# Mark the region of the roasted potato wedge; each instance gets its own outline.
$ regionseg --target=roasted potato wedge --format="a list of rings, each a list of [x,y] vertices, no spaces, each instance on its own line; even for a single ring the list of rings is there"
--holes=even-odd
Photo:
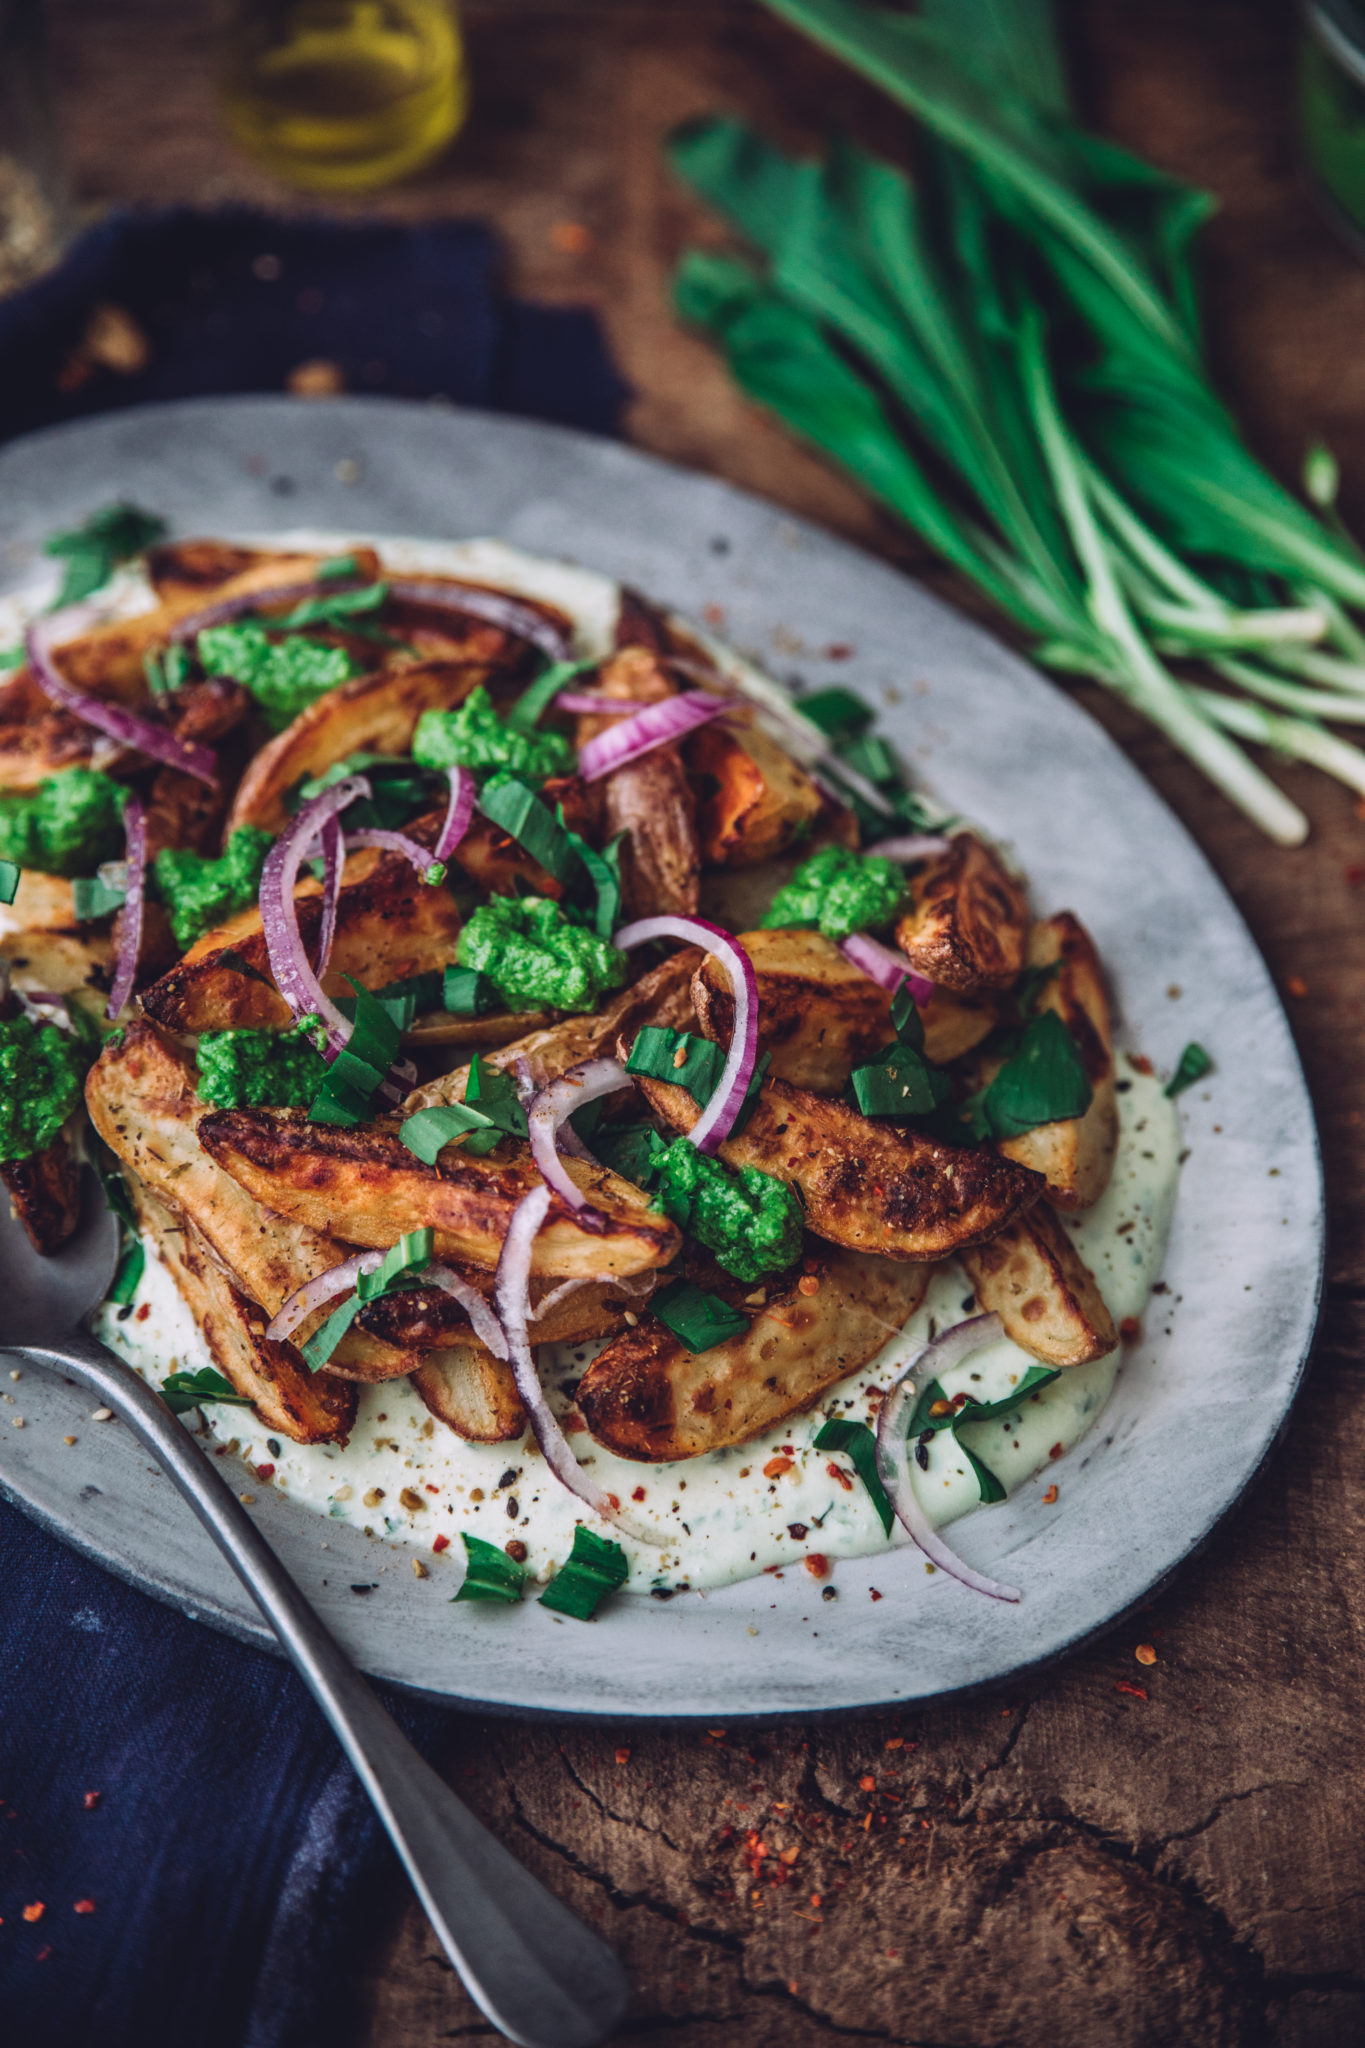
[[[799,1087],[833,1093],[843,1089],[854,1067],[874,1058],[894,1041],[890,996],[843,957],[837,945],[814,930],[776,929],[741,933],[739,940],[755,967],[759,1000],[758,1042],[760,1051],[772,1052],[770,1073]],[[995,1007],[988,999],[959,997],[938,987],[923,1014],[926,1056],[943,1065],[985,1038],[997,1018]],[[692,999],[703,1035],[728,1045],[735,1007],[728,977],[717,958],[708,954],[691,984]]]
[[[1058,1367],[1086,1364],[1109,1353],[1118,1342],[1118,1333],[1093,1276],[1047,1202],[1039,1202],[1025,1215],[1015,1220],[988,1243],[964,1250],[960,1255],[982,1311],[999,1313],[1010,1338],[1037,1359]]]
[[[130,1192],[140,1226],[155,1236],[160,1253],[205,1339],[216,1365],[237,1392],[249,1398],[260,1421],[276,1434],[300,1443],[345,1442],[354,1421],[357,1398],[353,1389],[331,1375],[311,1373],[293,1343],[272,1343],[264,1335],[267,1319],[264,1311],[235,1288],[203,1237],[183,1215],[156,1197],[136,1175],[129,1175]]]
[[[0,1163],[0,1179],[9,1194],[13,1216],[21,1223],[36,1252],[46,1257],[55,1254],[73,1233],[79,1218],[81,1166],[64,1128],[49,1145],[28,1158]]]
[[[910,875],[914,907],[898,922],[895,937],[913,967],[934,982],[963,994],[1006,989],[1024,966],[1028,921],[1026,893],[992,850],[970,832],[954,836],[947,851]]]
[[[698,905],[701,865],[693,788],[677,746],[662,746],[607,776],[604,781],[604,829],[608,839],[624,834],[621,866],[625,909],[632,918],[659,914],[694,915]],[[642,646],[622,648],[602,669],[598,687],[602,693],[642,702],[662,701],[677,692],[656,655]],[[594,717],[578,720],[580,746],[608,722]]]
[[[824,799],[811,777],[758,724],[752,712],[737,712],[722,726],[714,723],[698,730],[686,747],[688,761],[704,792],[698,804],[697,828],[702,861],[712,866],[749,867],[782,854],[813,831],[824,810]]]
[[[446,964],[453,958],[460,925],[459,911],[449,888],[426,884],[403,856],[365,848],[346,859],[339,899],[336,936],[326,985],[337,994],[350,993],[342,976],[347,974],[373,988]],[[177,966],[143,992],[145,1012],[170,1032],[191,1033],[245,1027],[274,1030],[290,1023],[291,1013],[269,979],[269,958],[259,908],[254,906],[199,939]],[[295,894],[301,935],[307,948],[315,948],[322,912],[322,885],[311,876],[298,884]]]
[[[398,1351],[423,1352],[457,1344],[484,1349],[472,1335],[469,1317],[460,1304],[440,1287],[418,1286],[390,1294],[360,1310],[354,1327]],[[638,1297],[622,1297],[606,1283],[585,1282],[560,1298],[562,1282],[536,1279],[531,1285],[533,1343],[580,1343],[607,1337],[623,1327],[623,1309],[638,1304]],[[494,1274],[486,1269],[464,1267],[461,1276],[492,1303]]]
[[[577,1401],[594,1439],[622,1457],[652,1461],[684,1459],[746,1441],[814,1402],[827,1387],[869,1362],[901,1328],[924,1297],[931,1267],[863,1253],[833,1250],[805,1260],[806,1276],[794,1271],[769,1284],[767,1304],[755,1314],[748,1332],[695,1355],[649,1314],[604,1349],[583,1374]],[[820,1283],[813,1294],[801,1292],[798,1282],[808,1275]]]
[[[719,1156],[732,1166],[753,1165],[795,1186],[803,1198],[808,1229],[829,1242],[902,1260],[933,1261],[993,1237],[1043,1194],[1043,1178],[1002,1159],[989,1147],[953,1147],[917,1131],[861,1116],[843,1104],[772,1078],[765,1082],[743,1132],[720,1145]],[[649,1104],[676,1130],[689,1131],[701,1112],[691,1096],[679,1087],[638,1076]]]
[[[408,754],[417,722],[427,709],[453,709],[490,674],[486,662],[432,660],[358,677],[331,690],[315,701],[254,755],[239,786],[228,821],[228,831],[248,823],[277,834],[288,820],[287,796],[295,786],[358,751],[397,756]],[[485,638],[501,640],[495,630]]]
[[[1050,1202],[1068,1212],[1090,1207],[1108,1186],[1118,1142],[1118,1117],[1110,1015],[1100,958],[1084,927],[1070,912],[1033,924],[1029,938],[1028,965],[1058,967],[1058,972],[1041,985],[1038,1008],[1054,1011],[1067,1026],[1077,1044],[1094,1095],[1082,1118],[1054,1122],[998,1144],[1003,1155],[1046,1176]]]
[[[15,989],[71,995],[80,990],[91,990],[89,1008],[102,1013],[108,986],[109,937],[92,932],[88,939],[69,931],[37,927],[5,932],[0,939],[0,962],[7,963]]]
[[[430,1354],[411,1376],[413,1387],[431,1413],[467,1441],[496,1443],[520,1438],[526,1429],[526,1417],[510,1367],[477,1346],[456,1346]]]
[[[287,587],[311,579],[322,557],[309,553],[249,549],[216,539],[191,539],[161,543],[149,549],[145,557],[148,579],[160,602],[174,615],[188,615],[219,599],[257,588]],[[379,555],[362,546],[353,550],[357,575],[367,580],[379,575]]]
[[[427,1167],[401,1144],[396,1129],[374,1124],[347,1129],[309,1123],[301,1112],[237,1109],[207,1112],[199,1126],[199,1140],[210,1157],[259,1201],[313,1230],[332,1230],[350,1243],[386,1248],[408,1231],[431,1226],[438,1256],[491,1270],[495,1268],[516,1202],[542,1182],[526,1144],[508,1139],[485,1158],[468,1157],[457,1145],[445,1147],[435,1166]],[[566,1169],[599,1211],[604,1224],[593,1230],[565,1215],[552,1215],[536,1239],[531,1271],[541,1276],[606,1278],[646,1271],[669,1262],[682,1243],[678,1228],[649,1207],[646,1194],[604,1170],[570,1159]]]

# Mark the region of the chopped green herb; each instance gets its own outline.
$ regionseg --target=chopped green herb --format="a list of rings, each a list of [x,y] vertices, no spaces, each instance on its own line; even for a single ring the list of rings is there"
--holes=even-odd
[[[828,1419],[814,1439],[813,1446],[816,1450],[841,1452],[849,1458],[865,1488],[882,1524],[885,1535],[890,1535],[894,1520],[894,1512],[877,1470],[875,1437],[866,1424],[842,1419]]]
[[[310,626],[336,627],[344,630],[355,617],[375,610],[382,606],[388,595],[388,586],[380,581],[354,590],[320,594],[303,600],[284,616],[269,619],[269,628],[273,631],[293,631]]]
[[[579,835],[566,829],[571,844],[578,856],[594,890],[593,928],[601,939],[610,939],[620,920],[622,885],[620,869],[620,848],[624,834],[620,834],[602,851],[595,850]],[[558,823],[563,824],[562,806],[557,808]]]
[[[1048,964],[1025,967],[1017,979],[1011,992],[1016,1014],[1022,1022],[1037,1013],[1043,991],[1060,973],[1063,963],[1059,960]]]
[[[372,1114],[372,1098],[387,1077],[398,1055],[401,1032],[397,1022],[382,1003],[348,974],[355,1001],[355,1025],[347,1042],[331,1062],[309,1109],[310,1120],[347,1128],[368,1120]]]
[[[604,993],[625,983],[627,958],[598,935],[572,923],[559,906],[546,897],[496,897],[477,908],[461,930],[457,944],[457,964],[485,973],[509,1011],[548,1007],[575,1012],[593,1011]]]
[[[958,1450],[966,1457],[977,1480],[980,1500],[991,1505],[1006,1498],[1006,1489],[984,1461],[957,1435],[963,1426],[1005,1419],[1016,1412],[1032,1396],[1061,1377],[1058,1369],[1031,1365],[1016,1387],[996,1401],[983,1403],[970,1397],[950,1402],[936,1378],[923,1387],[907,1428],[907,1436],[917,1443],[943,1430],[953,1433]]]
[[[838,941],[861,931],[885,930],[905,901],[905,882],[900,868],[885,858],[861,855],[839,845],[829,845],[807,859],[797,869],[790,882],[780,889],[762,920],[762,928],[816,928],[826,937]]]
[[[488,977],[474,969],[450,965],[445,968],[442,980],[441,1005],[447,1013],[462,1015],[483,1015],[497,1010],[500,1005],[499,995]]]
[[[400,1129],[401,1143],[426,1165],[434,1165],[441,1150],[453,1140],[474,1131],[493,1130],[500,1136],[490,1117],[476,1108],[461,1104],[432,1106],[416,1112],[405,1120]]]
[[[339,1305],[302,1347],[302,1356],[312,1371],[316,1371],[330,1360],[363,1306],[403,1287],[412,1275],[431,1262],[434,1232],[428,1228],[406,1234],[388,1253],[374,1273],[361,1275],[355,1291]]]
[[[279,732],[314,701],[360,672],[358,666],[347,650],[295,635],[274,644],[263,627],[250,621],[203,629],[197,637],[196,652],[206,675],[226,675],[240,682],[256,700],[271,730]]]
[[[1212,1058],[1201,1044],[1191,1041],[1183,1049],[1175,1071],[1163,1092],[1169,1098],[1174,1098],[1191,1086],[1195,1084],[1211,1071],[1213,1064]]]
[[[182,1414],[209,1402],[248,1406],[252,1405],[250,1397],[237,1393],[229,1381],[214,1369],[206,1368],[195,1371],[181,1371],[173,1373],[162,1383],[161,1392],[163,1398],[175,1414]]]
[[[103,773],[82,766],[58,770],[31,792],[0,794],[0,857],[36,871],[72,877],[119,855],[123,847],[123,808],[128,793],[124,786]]]
[[[600,1537],[580,1523],[575,1528],[570,1558],[561,1566],[540,1598],[540,1605],[580,1620],[591,1620],[604,1598],[624,1584],[629,1574],[629,1563],[623,1548],[613,1540]]]
[[[241,1028],[202,1033],[197,1046],[198,1077],[197,1090],[201,1100],[216,1108],[259,1107],[309,1107],[329,1071],[318,1045],[323,1034],[319,1019],[308,1017],[279,1032]]]
[[[465,1106],[479,1110],[494,1127],[491,1131],[473,1131],[464,1143],[465,1153],[483,1157],[492,1150],[502,1135],[524,1138],[528,1135],[526,1112],[511,1075],[499,1069],[487,1066],[477,1053],[471,1062],[469,1077],[466,1085]]]
[[[486,687],[477,684],[459,706],[452,710],[429,709],[421,715],[413,737],[412,758],[424,767],[443,770],[456,765],[483,772],[503,772],[540,781],[572,771],[576,755],[569,739],[554,733],[534,734],[498,717]]]
[[[0,672],[6,672],[23,665],[26,658],[26,650],[23,643],[0,649]]]
[[[904,1043],[895,1046],[878,1061],[854,1069],[850,1082],[858,1109],[863,1116],[908,1119],[933,1115],[952,1099],[953,1085],[945,1072],[929,1063],[916,1048]]]
[[[834,743],[850,741],[861,735],[873,722],[876,713],[864,700],[844,687],[835,686],[800,696],[798,707],[802,714],[813,722]]]
[[[126,890],[106,883],[98,876],[74,878],[71,885],[73,912],[78,922],[91,923],[113,915],[126,901]]]
[[[1053,1121],[1079,1118],[1089,1107],[1094,1095],[1074,1039],[1056,1012],[1044,1011],[1026,1026],[1015,1050],[982,1093],[968,1106],[977,1136],[1006,1140]]]
[[[136,556],[162,537],[166,530],[166,521],[127,503],[116,503],[98,510],[78,529],[56,534],[45,543],[44,553],[65,560],[64,579],[53,609],[77,603],[103,588],[119,565]]]
[[[359,750],[339,760],[321,774],[300,783],[287,799],[292,813],[351,775],[364,774],[371,785],[371,798],[354,801],[346,812],[347,829],[401,829],[413,816],[430,805],[435,784],[427,771],[415,767],[409,759]]]
[[[139,1238],[124,1239],[117,1267],[106,1299],[118,1306],[126,1306],[133,1301],[145,1269],[145,1247]]]
[[[82,1100],[84,1076],[97,1049],[85,1037],[48,1022],[36,1023],[25,1014],[0,1021],[0,1163],[24,1160],[45,1149],[58,1135],[64,1122]]]
[[[578,857],[569,834],[531,788],[511,775],[499,774],[492,775],[480,793],[479,805],[485,816],[522,845],[525,850],[554,880],[564,883],[574,874]]]
[[[318,581],[328,581],[357,576],[360,572],[358,556],[353,553],[322,559],[316,566],[315,575]]]
[[[715,1295],[683,1280],[677,1280],[653,1295],[648,1310],[693,1353],[705,1351],[744,1333],[750,1327],[750,1319]]]
[[[749,1283],[790,1266],[800,1254],[805,1216],[797,1193],[784,1182],[750,1165],[734,1170],[717,1159],[702,1154],[686,1137],[678,1137],[651,1158],[658,1207],[714,1255],[718,1263],[736,1278]]]
[[[709,1102],[719,1084],[726,1056],[724,1048],[695,1034],[666,1027],[646,1026],[639,1031],[626,1064],[627,1071],[683,1087],[700,1106]],[[731,1133],[741,1134],[756,1102],[772,1056],[766,1052],[756,1065]]]
[[[0,859],[0,904],[11,905],[15,900],[22,872],[20,865],[8,859]]]
[[[658,1133],[652,1126],[642,1123],[630,1125],[607,1123],[599,1126],[592,1139],[591,1149],[604,1166],[622,1178],[643,1188],[652,1183],[654,1160],[667,1149]]]
[[[555,663],[525,689],[508,714],[507,724],[523,732],[532,730],[555,697],[578,676],[601,665],[597,657]]]
[[[92,1127],[85,1132],[87,1154],[101,1184],[107,1207],[129,1232],[136,1233],[138,1227],[127,1185],[115,1156]]]
[[[189,672],[189,655],[183,643],[171,642],[161,649],[150,649],[143,657],[144,676],[152,693],[159,695],[178,689],[184,682]]]
[[[273,842],[271,834],[251,824],[234,829],[222,856],[204,856],[190,850],[164,848],[154,857],[153,870],[157,892],[166,909],[177,944],[183,953],[205,933],[254,904],[259,893],[262,871]]]
[[[388,983],[373,991],[376,1000],[384,1006],[402,1031],[408,1031],[417,1015],[440,1011],[443,1006],[443,973],[433,969]]]
[[[525,1568],[492,1543],[462,1531],[461,1536],[467,1559],[466,1575],[452,1601],[490,1601],[510,1605],[519,1602],[523,1593],[526,1576]]]

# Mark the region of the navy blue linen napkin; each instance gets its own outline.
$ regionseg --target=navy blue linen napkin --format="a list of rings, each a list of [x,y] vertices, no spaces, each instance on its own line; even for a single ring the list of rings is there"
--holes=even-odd
[[[0,2040],[28,2048],[306,2048],[337,2035],[362,1921],[390,1850],[338,1747],[292,1670],[194,1624],[101,1571],[0,1502]],[[57,272],[0,306],[0,438],[111,406],[202,394],[281,389],[290,370],[311,357],[336,362],[350,390],[453,400],[613,433],[626,395],[590,314],[519,304],[498,293],[496,242],[476,223],[410,228],[291,222],[236,210],[122,215],[88,233]],[[150,344],[146,367],[133,375],[71,369],[94,306],[104,301],[130,313]],[[452,1718],[436,1707],[390,1696],[401,1723],[428,1752]]]

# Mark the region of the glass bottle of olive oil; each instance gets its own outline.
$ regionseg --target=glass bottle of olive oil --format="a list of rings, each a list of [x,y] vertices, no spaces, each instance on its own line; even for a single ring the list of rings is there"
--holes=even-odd
[[[468,80],[455,0],[237,0],[225,37],[222,100],[233,137],[281,179],[300,186],[329,191],[362,191],[402,178],[436,157],[460,128],[468,107]]]

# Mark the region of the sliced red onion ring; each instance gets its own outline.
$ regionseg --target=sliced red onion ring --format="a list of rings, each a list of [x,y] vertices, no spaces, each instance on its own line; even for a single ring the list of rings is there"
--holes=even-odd
[[[940,854],[948,849],[951,843],[947,836],[939,834],[923,834],[910,836],[892,837],[863,849],[865,857],[880,857],[899,863],[911,863]]]
[[[662,915],[638,920],[619,929],[611,942],[623,952],[651,940],[669,937],[704,948],[720,960],[730,976],[735,1012],[730,1044],[717,1089],[689,1134],[691,1142],[702,1152],[713,1152],[729,1134],[744,1102],[757,1058],[758,991],[755,971],[747,953],[728,932],[704,919]]]
[[[579,773],[584,782],[593,782],[662,745],[676,742],[701,725],[731,710],[731,701],[699,691],[685,693],[650,705],[592,739],[579,750]]]
[[[119,944],[106,1018],[114,1020],[132,994],[141,948],[144,917],[147,856],[146,820],[142,800],[131,793],[125,801],[123,814],[126,838],[126,873],[124,902],[119,913]]]
[[[911,996],[918,1007],[926,1006],[934,994],[934,984],[911,968],[903,955],[883,945],[865,933],[857,933],[840,942],[839,950],[850,963],[888,992],[894,994],[902,981],[909,983]]]
[[[433,1264],[421,1270],[422,1284],[435,1284],[454,1298],[467,1313],[474,1333],[493,1355],[506,1361],[508,1355],[507,1337],[496,1315],[483,1295],[447,1265]]]
[[[329,964],[336,931],[343,860],[343,845],[340,825],[336,818],[330,818],[322,828],[320,840],[324,864],[322,920],[320,927],[315,972],[319,979],[326,971]]]
[[[579,1107],[633,1085],[623,1065],[614,1058],[598,1058],[578,1065],[537,1094],[527,1112],[530,1146],[538,1171],[585,1228],[593,1228],[590,1219],[601,1219],[586,1195],[569,1176],[556,1147],[556,1132]]]
[[[335,594],[366,586],[373,579],[357,576],[322,579],[314,577],[238,593],[210,604],[178,620],[171,629],[170,637],[173,642],[182,642],[209,628],[225,624],[245,615],[274,605],[291,606],[324,592]]]
[[[119,703],[109,702],[80,690],[63,678],[52,656],[58,642],[79,636],[102,616],[96,605],[70,606],[29,626],[25,636],[26,657],[34,676],[47,697],[87,725],[125,746],[211,785],[217,777],[218,761],[213,749],[182,740],[166,726],[148,720]]]
[[[372,847],[400,854],[411,863],[423,881],[434,885],[445,878],[445,864],[433,852],[407,835],[397,831],[365,828],[347,834],[344,841],[347,852]]]
[[[483,620],[539,647],[553,660],[567,659],[572,651],[569,636],[529,604],[503,592],[472,585],[457,585],[404,578],[385,578],[391,596],[404,601],[447,610]]]
[[[890,1390],[882,1403],[876,1433],[876,1468],[898,1519],[925,1556],[937,1567],[974,1590],[1000,1600],[1017,1602],[1020,1592],[974,1570],[956,1555],[932,1526],[915,1493],[906,1428],[923,1383],[940,1376],[983,1345],[1003,1335],[1003,1324],[997,1314],[975,1316],[947,1330],[921,1352]]]
[[[596,1276],[580,1276],[562,1282],[543,1297],[533,1310],[528,1320],[533,1324],[544,1320],[554,1308],[584,1287],[605,1284]],[[655,1290],[659,1276],[655,1271],[632,1275],[612,1276],[606,1283],[612,1291],[631,1300],[644,1300]]]
[[[620,1527],[639,1540],[656,1544],[663,1540],[632,1524],[622,1513],[619,1503],[599,1489],[579,1464],[545,1398],[529,1342],[529,1271],[535,1238],[545,1219],[554,1196],[551,1187],[543,1182],[519,1200],[511,1218],[498,1265],[495,1287],[496,1303],[516,1384],[537,1444],[556,1478],[599,1517]]]
[[[299,931],[294,895],[299,869],[327,824],[358,798],[370,796],[370,785],[363,776],[351,776],[339,782],[303,806],[271,848],[263,868],[259,899],[270,965],[277,988],[296,1018],[314,1014],[321,1017],[327,1029],[326,1057],[333,1058],[350,1036],[352,1027],[323,990],[307,956]]]
[[[644,707],[645,700],[606,696],[601,692],[568,689],[561,692],[553,699],[553,708],[560,711],[584,715],[631,716]]]
[[[288,1297],[266,1328],[266,1338],[274,1343],[287,1340],[315,1310],[329,1301],[355,1287],[361,1274],[376,1271],[385,1256],[385,1252],[374,1250],[355,1253],[346,1260],[307,1281]]]
[[[472,819],[476,793],[475,778],[466,768],[454,766],[447,770],[450,787],[448,808],[434,850],[434,860],[446,863],[463,839]]]

